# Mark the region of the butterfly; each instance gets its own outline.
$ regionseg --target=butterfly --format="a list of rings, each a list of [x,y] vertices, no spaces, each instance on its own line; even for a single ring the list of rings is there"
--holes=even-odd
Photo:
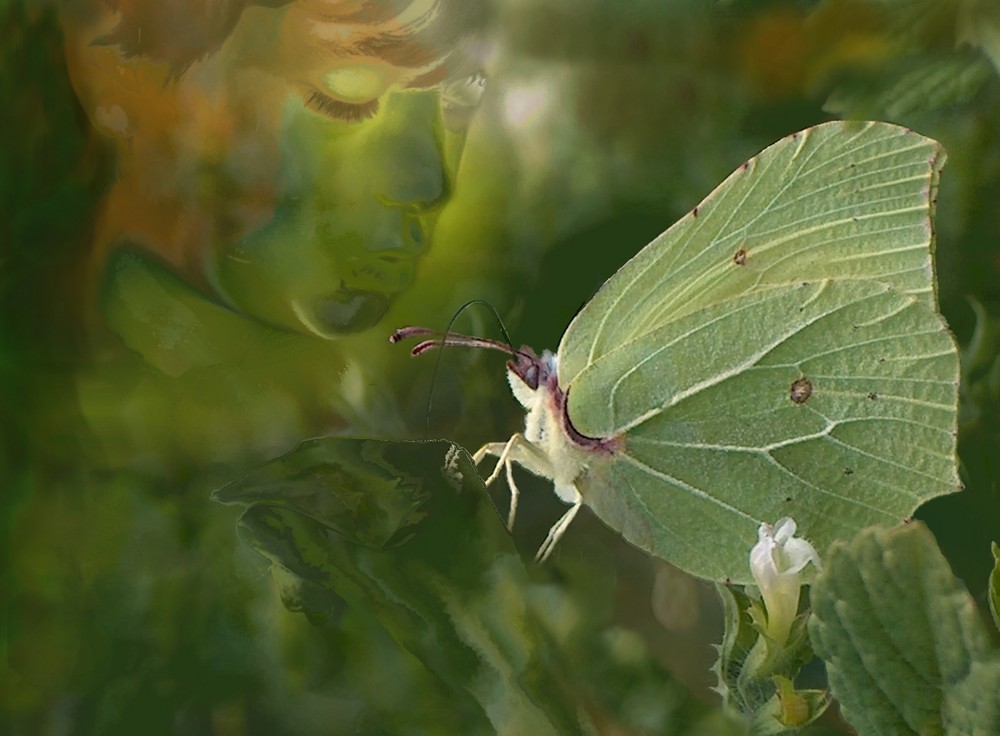
[[[541,561],[549,556],[583,504],[631,543],[702,578],[750,583],[747,557],[761,522],[790,516],[819,550],[870,525],[899,523],[929,498],[959,490],[955,453],[959,370],[956,344],[938,310],[934,269],[934,206],[944,151],[936,141],[886,123],[835,121],[791,134],[747,161],[693,209],[614,273],[568,325],[556,352],[513,349],[496,341],[410,326],[394,332],[392,342],[422,336],[412,354],[447,345],[477,346],[508,351],[507,376],[513,395],[526,411],[524,431],[481,447],[473,459],[497,458],[487,483],[504,473],[512,495],[508,523],[513,525],[518,496],[513,465],[550,480],[558,497],[571,506],[550,530],[537,555]]]

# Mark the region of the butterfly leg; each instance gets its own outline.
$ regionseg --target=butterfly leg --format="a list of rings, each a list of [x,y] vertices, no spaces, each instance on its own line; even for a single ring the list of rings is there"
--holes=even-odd
[[[557,494],[561,498],[572,498],[571,506],[556,523],[552,526],[534,558],[536,562],[544,562],[550,555],[558,541],[574,519],[582,504],[583,500],[575,486],[557,489]]]
[[[511,436],[509,440],[505,443],[494,442],[485,444],[477,450],[473,457],[473,462],[478,466],[488,454],[498,458],[497,463],[490,475],[485,479],[485,483],[488,487],[497,479],[505,464],[512,448],[519,439],[523,439],[522,435],[518,433]]]
[[[507,525],[508,530],[512,531],[515,519],[519,496],[519,490],[513,476],[512,466],[513,467],[512,461],[508,459],[505,463],[508,486],[510,494],[510,501]]]
[[[501,470],[505,470],[511,498],[507,522],[508,531],[513,529],[519,497],[519,489],[514,479],[512,470],[513,462],[511,455],[519,455],[518,449],[524,441],[523,435],[518,433],[511,436],[507,443],[489,443],[480,448],[474,455],[473,460],[477,465],[488,455],[494,455],[499,459],[490,475],[485,481],[485,485],[489,486],[498,478]]]

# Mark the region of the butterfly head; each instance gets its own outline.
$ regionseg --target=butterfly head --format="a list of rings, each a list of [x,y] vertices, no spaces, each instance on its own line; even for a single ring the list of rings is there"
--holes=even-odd
[[[433,349],[448,346],[460,346],[490,349],[504,352],[512,357],[507,362],[507,377],[512,393],[528,414],[525,436],[530,440],[544,435],[565,437],[570,444],[592,451],[612,453],[621,448],[622,437],[589,437],[582,434],[573,426],[566,402],[566,394],[558,382],[558,356],[547,349],[539,356],[532,348],[525,346],[519,349],[498,341],[448,332],[442,333],[424,327],[404,327],[394,331],[390,337],[392,343],[416,337],[425,338],[411,349],[411,354],[417,356]]]
[[[411,326],[398,329],[391,334],[389,339],[392,344],[415,337],[425,338],[412,348],[411,354],[415,356],[420,355],[430,350],[447,346],[457,346],[487,349],[503,352],[511,356],[507,363],[508,379],[514,394],[525,408],[536,403],[531,397],[539,393],[539,388],[549,388],[553,394],[558,390],[557,377],[557,356],[546,349],[539,357],[532,348],[524,346],[520,349],[514,349],[512,345],[495,340],[449,332],[441,333],[427,328]]]
[[[558,390],[557,375],[557,356],[546,349],[539,357],[531,347],[524,346],[513,354],[513,358],[507,362],[507,378],[513,394],[520,404],[529,411],[536,406],[545,394],[554,395]]]

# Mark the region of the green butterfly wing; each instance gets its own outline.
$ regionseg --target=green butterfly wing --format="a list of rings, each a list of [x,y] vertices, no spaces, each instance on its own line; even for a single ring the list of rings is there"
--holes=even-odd
[[[876,280],[923,299],[928,306],[935,307],[931,211],[945,154],[937,142],[900,127],[885,124],[837,121],[807,129],[781,140],[747,162],[714,190],[699,206],[668,229],[614,274],[568,326],[559,347],[559,383],[566,387],[582,369],[608,351],[633,340],[678,317],[717,302],[764,286],[830,278]]]
[[[958,361],[953,339],[936,310],[933,274],[933,199],[943,154],[936,142],[887,124],[831,123],[783,139],[736,172],[691,213],[647,247],[613,276],[570,325],[560,346],[559,382],[567,392],[569,418],[579,432],[592,437],[622,436],[622,448],[607,462],[595,462],[580,483],[585,503],[632,542],[702,577],[749,582],[748,553],[760,523],[792,515],[801,533],[820,549],[871,524],[899,522],[926,499],[958,489],[955,461]]]

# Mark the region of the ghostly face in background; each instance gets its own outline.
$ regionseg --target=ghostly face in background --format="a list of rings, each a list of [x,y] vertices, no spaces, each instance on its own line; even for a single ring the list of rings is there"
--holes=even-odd
[[[115,248],[138,249],[170,266],[189,282],[236,310],[275,326],[331,338],[369,328],[383,316],[393,297],[412,284],[418,257],[427,247],[437,212],[448,198],[468,119],[482,91],[482,81],[470,59],[469,31],[479,20],[478,0],[297,0],[266,3],[120,0],[117,14],[104,10],[67,20],[71,75],[83,107],[95,128],[116,140],[118,171],[99,220],[94,264],[99,273]]]

